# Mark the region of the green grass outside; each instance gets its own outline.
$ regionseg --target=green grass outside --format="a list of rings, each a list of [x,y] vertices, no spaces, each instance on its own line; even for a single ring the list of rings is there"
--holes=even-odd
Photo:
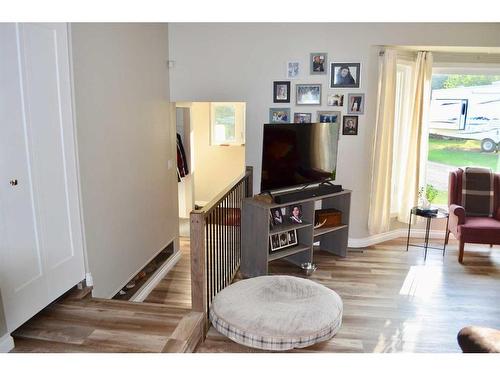
[[[485,153],[481,151],[481,142],[474,140],[448,140],[431,138],[429,141],[429,147],[428,160],[439,163],[458,167],[469,166],[475,166],[488,167],[495,171],[500,171],[499,155],[496,153]]]
[[[485,153],[481,151],[481,142],[476,140],[457,140],[455,139],[449,140],[434,138],[429,138],[429,145],[428,160],[434,162],[457,167],[472,166],[488,167],[497,172],[500,172],[500,156],[496,153]],[[448,192],[439,190],[438,194],[432,203],[440,205],[446,205],[448,198]]]
[[[448,193],[449,192],[445,191],[438,190],[438,194],[432,203],[438,205],[447,205],[448,203]]]

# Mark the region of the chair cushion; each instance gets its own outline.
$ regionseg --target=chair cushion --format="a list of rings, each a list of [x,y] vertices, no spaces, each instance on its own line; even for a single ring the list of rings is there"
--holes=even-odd
[[[464,207],[467,216],[480,216],[493,217],[494,209],[494,175],[490,168],[466,167],[462,179],[462,201],[460,205]]]
[[[500,222],[494,218],[482,217],[467,217],[465,220],[465,224],[457,226],[460,238],[466,242],[482,243],[487,244],[500,244]]]
[[[235,283],[224,289],[214,297],[210,312],[210,319],[215,329],[237,343],[259,349],[279,351],[305,347],[332,338],[337,332],[341,325],[343,306],[342,301],[338,294],[322,285],[309,280],[290,276],[282,275],[278,276],[264,276],[243,280]]]

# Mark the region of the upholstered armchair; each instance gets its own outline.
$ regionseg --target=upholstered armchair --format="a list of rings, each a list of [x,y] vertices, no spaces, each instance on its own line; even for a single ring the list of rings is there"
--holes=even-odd
[[[464,250],[465,243],[488,244],[492,246],[493,244],[500,245],[500,174],[494,174],[493,180],[493,188],[494,192],[493,203],[493,217],[477,216],[473,216],[467,213],[462,205],[462,185],[464,172],[461,168],[449,173],[449,222],[446,234],[445,242],[448,243],[449,235],[451,232],[459,241],[459,262],[463,264]]]

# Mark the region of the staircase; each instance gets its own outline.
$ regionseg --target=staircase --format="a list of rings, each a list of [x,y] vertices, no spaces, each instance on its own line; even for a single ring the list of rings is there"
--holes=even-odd
[[[193,352],[202,338],[204,327],[204,314],[182,308],[167,306],[160,304],[91,298],[89,287],[81,290],[76,289],[47,307],[29,321],[12,333],[16,346],[13,352],[169,352],[174,353]]]

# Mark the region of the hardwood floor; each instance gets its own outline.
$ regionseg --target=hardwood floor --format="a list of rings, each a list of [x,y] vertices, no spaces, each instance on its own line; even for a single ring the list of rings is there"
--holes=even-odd
[[[191,312],[189,257],[189,240],[181,240],[181,249],[183,255],[177,264],[153,291],[143,304],[117,300],[96,299],[77,291],[50,305],[14,332],[15,347],[14,352],[192,352],[196,345],[192,339],[202,333],[197,331],[203,326],[202,314]]]
[[[464,266],[457,263],[457,242],[451,241],[444,259],[439,251],[429,250],[427,261],[423,261],[423,250],[415,248],[405,251],[405,240],[399,239],[361,250],[352,248],[347,258],[339,258],[323,252],[315,252],[315,260],[319,268],[310,278],[336,291],[344,299],[343,327],[333,339],[295,352],[459,352],[455,336],[463,326],[474,324],[500,328],[500,247],[467,245]],[[179,262],[143,303],[75,298],[65,299],[48,307],[14,333],[17,352],[132,352],[189,351],[194,349],[194,344],[188,340],[199,316],[190,314],[190,287],[189,240],[183,239],[181,243],[182,257]],[[236,344],[210,328],[206,341],[198,346],[196,352],[257,352],[249,348]],[[271,263],[271,272],[292,274],[303,277],[296,267],[281,260]]]
[[[187,309],[191,309],[191,286],[190,263],[190,248],[189,239],[181,236],[180,241],[180,250],[182,254],[181,258],[177,263],[154,289],[145,300],[145,302],[164,304],[170,306],[179,307]]]
[[[430,250],[425,264],[423,258],[423,249],[410,249],[409,253],[405,251],[405,240],[392,241],[361,251],[352,248],[347,258],[341,258],[319,251],[314,254],[318,268],[310,278],[336,291],[344,301],[343,325],[338,334],[331,340],[294,352],[459,352],[456,337],[459,330],[466,325],[479,325],[500,328],[500,249],[495,247],[467,245],[465,264],[461,266],[457,261],[457,243],[452,241],[444,259],[439,251]],[[211,326],[206,340],[198,347],[197,352],[258,352],[249,348],[236,344],[218,333]],[[304,277],[295,267],[283,261],[274,261],[270,271],[275,274],[286,273]]]

